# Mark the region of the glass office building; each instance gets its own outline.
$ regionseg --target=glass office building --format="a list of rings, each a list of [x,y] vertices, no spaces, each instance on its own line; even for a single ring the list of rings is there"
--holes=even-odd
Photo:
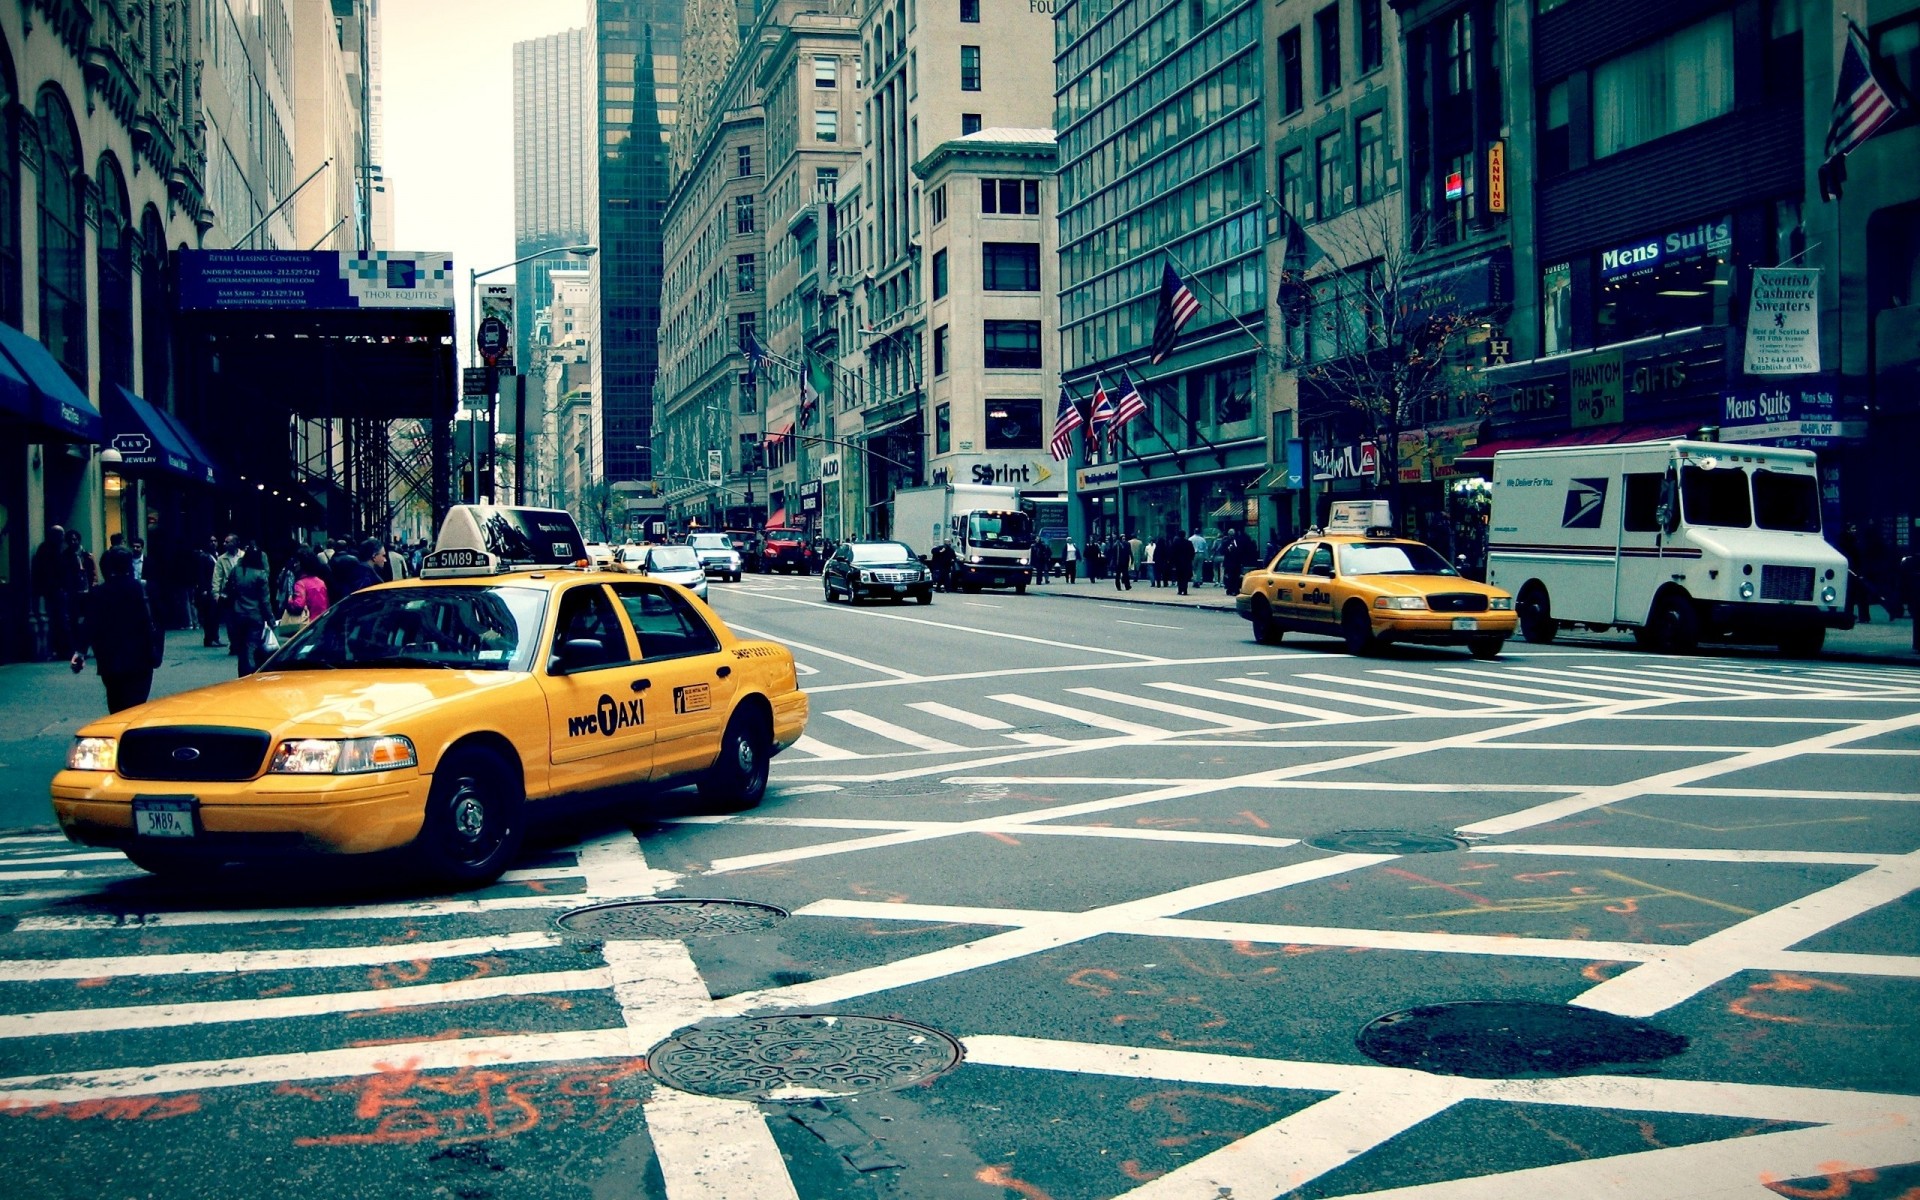
[[[592,239],[585,178],[593,136],[586,29],[580,28],[516,43],[513,48],[515,258],[561,247],[589,243]],[[553,300],[552,270],[577,270],[581,261],[560,254],[520,264],[515,270],[517,288],[515,360],[522,370],[538,374],[542,364],[528,363],[528,339],[536,314],[544,312]]]

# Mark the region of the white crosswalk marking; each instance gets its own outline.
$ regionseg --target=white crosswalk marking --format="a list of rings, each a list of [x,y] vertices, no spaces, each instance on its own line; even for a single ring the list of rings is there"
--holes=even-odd
[[[1284,712],[1315,719],[1335,722],[1355,719],[1355,715],[1334,710],[1303,705],[1263,697],[1242,695],[1194,685],[1168,682],[1148,683],[1148,687],[1277,712]]]
[[[1591,691],[1623,696],[1664,699],[1682,698],[1680,694],[1668,689],[1655,689],[1623,686],[1617,683],[1603,683],[1582,672],[1521,666],[1508,667],[1508,674],[1549,683],[1564,683],[1584,691]]]
[[[160,977],[193,974],[341,968],[502,953],[560,945],[559,935],[545,932],[521,932],[486,938],[470,938],[386,945],[238,951],[215,954],[155,954],[66,959],[0,959],[0,982],[94,979],[137,976]]]
[[[1010,705],[1065,718],[1084,725],[1139,737],[1164,738],[1168,732],[1160,728],[1127,721],[1082,709],[1010,693],[991,695],[993,700]]]
[[[1474,703],[1497,710],[1524,710],[1536,707],[1518,702],[1494,697],[1476,696],[1472,690],[1464,688],[1449,690],[1391,682],[1385,679],[1370,679],[1358,676],[1343,679],[1346,686],[1384,690],[1396,694],[1425,696],[1443,700]],[[1406,678],[1424,678],[1432,682],[1431,677],[1416,676],[1409,673],[1380,670],[1368,674],[1383,676],[1402,676]],[[1310,676],[1319,679],[1332,678],[1325,676]]]
[[[1441,668],[1451,676],[1474,677],[1476,688],[1504,693],[1562,700],[1569,703],[1581,703],[1595,705],[1611,703],[1608,699],[1543,688],[1531,688],[1508,683],[1496,684],[1486,680],[1510,678],[1505,672],[1491,669],[1460,667]],[[1406,674],[1403,672],[1390,672],[1394,674]]]
[[[921,734],[889,721],[857,710],[842,709],[825,711],[821,715],[835,719],[853,727],[913,748],[933,752],[957,751],[963,748],[953,743]]]
[[[1291,683],[1284,684],[1249,678],[1239,677],[1219,681],[1231,685],[1315,698],[1421,715],[1446,715],[1447,710],[1425,705],[1356,696],[1345,693],[1304,687]],[[1296,677],[1330,681],[1345,684],[1342,677],[1304,674]]]
[[[856,759],[864,756],[826,743],[804,733],[793,745],[790,749],[822,761]]]
[[[1071,693],[1122,705],[1198,721],[1228,730],[1244,731],[1263,728],[1261,723],[1235,717],[1219,715],[1206,710],[1098,688],[1070,688]]]
[[[982,731],[1002,731],[1012,729],[1011,725],[1003,721],[933,701],[912,702],[908,707]]]

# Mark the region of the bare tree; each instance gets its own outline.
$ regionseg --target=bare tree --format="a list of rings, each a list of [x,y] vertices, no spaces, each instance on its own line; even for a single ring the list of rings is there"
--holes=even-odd
[[[1282,307],[1288,332],[1288,356],[1303,385],[1357,416],[1365,438],[1375,441],[1395,513],[1399,512],[1399,453],[1401,433],[1469,412],[1479,401],[1463,363],[1471,323],[1432,289],[1420,285],[1413,262],[1422,240],[1406,234],[1389,205],[1379,204],[1318,227],[1317,255],[1323,253],[1334,269],[1307,276],[1298,268],[1303,258],[1290,246],[1293,269],[1282,268]],[[1296,246],[1305,244],[1304,233],[1295,232]]]
[[[578,500],[577,519],[585,526],[588,538],[594,541],[611,542],[616,532],[623,528],[622,497],[614,491],[611,483],[603,478],[583,485]]]

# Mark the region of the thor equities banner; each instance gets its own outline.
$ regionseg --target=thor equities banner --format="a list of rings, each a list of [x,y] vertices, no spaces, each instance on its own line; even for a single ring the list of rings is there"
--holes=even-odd
[[[1821,370],[1818,329],[1818,269],[1786,268],[1754,268],[1747,330],[1744,369],[1748,375],[1793,375],[1817,373]]]

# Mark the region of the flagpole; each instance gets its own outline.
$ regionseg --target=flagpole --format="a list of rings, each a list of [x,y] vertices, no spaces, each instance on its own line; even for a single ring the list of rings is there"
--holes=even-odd
[[[1200,281],[1197,273],[1191,271],[1171,250],[1166,250],[1166,256],[1182,271],[1183,277],[1202,289],[1228,316],[1233,323],[1254,342],[1257,350],[1270,357],[1279,358],[1278,354],[1238,316],[1231,311],[1220,299],[1217,293]]]

